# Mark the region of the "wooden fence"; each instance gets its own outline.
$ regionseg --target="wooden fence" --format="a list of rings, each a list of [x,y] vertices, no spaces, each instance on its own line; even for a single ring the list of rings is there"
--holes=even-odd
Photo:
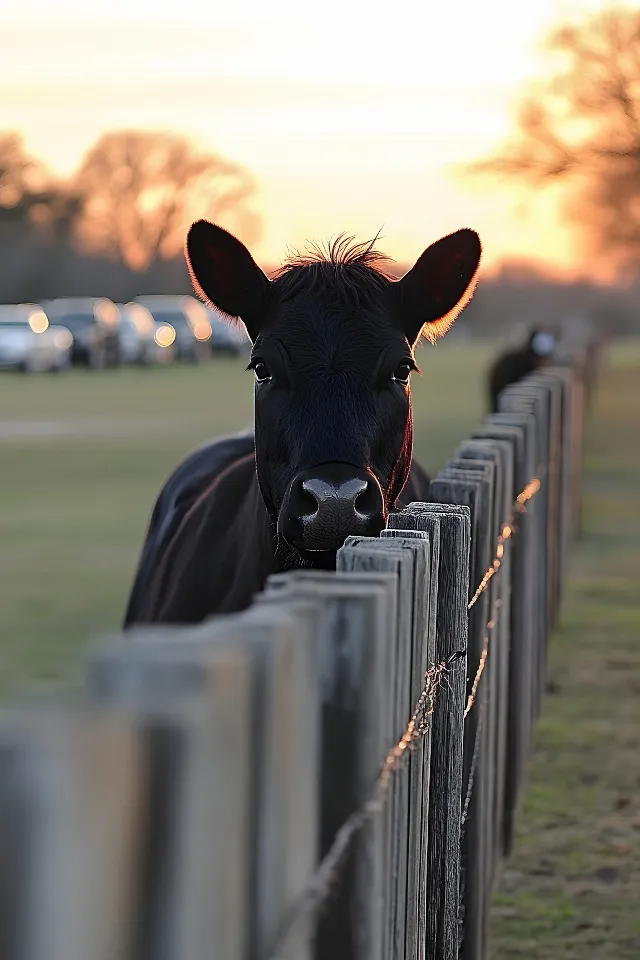
[[[532,729],[544,692],[547,643],[560,606],[570,544],[578,527],[586,365],[575,355],[565,364],[532,376],[503,392],[499,413],[488,416],[431,484],[429,503],[413,503],[392,517],[380,538],[349,537],[333,573],[302,571],[272,577],[249,610],[191,627],[147,627],[100,644],[89,653],[86,692],[4,710],[0,718],[0,956],[5,960],[480,960],[487,956],[491,897],[503,858],[511,849],[515,803],[526,776]]]

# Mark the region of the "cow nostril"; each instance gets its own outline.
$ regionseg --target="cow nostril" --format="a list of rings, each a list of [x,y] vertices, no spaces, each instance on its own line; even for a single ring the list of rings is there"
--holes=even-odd
[[[354,499],[354,505],[356,512],[365,517],[369,517],[378,513],[380,508],[380,502],[374,484],[367,480],[363,489],[358,492]]]
[[[296,506],[301,517],[307,517],[317,513],[319,506],[319,502],[317,497],[302,484],[297,491],[296,502]]]
[[[383,503],[381,490],[375,478],[366,471],[347,464],[335,463],[308,469],[294,478],[279,513],[278,532],[293,546],[311,551],[334,551],[340,548],[349,534],[375,536],[383,524]]]

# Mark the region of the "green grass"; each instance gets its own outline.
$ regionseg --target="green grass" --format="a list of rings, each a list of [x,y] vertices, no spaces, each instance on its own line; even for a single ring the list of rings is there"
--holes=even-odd
[[[552,683],[537,730],[528,788],[522,799],[513,854],[506,866],[495,901],[491,960],[636,960],[640,955],[640,629],[640,355],[636,348],[617,346],[606,365],[587,433],[584,484],[584,535],[574,548],[561,621],[550,648],[549,677]]]
[[[241,361],[219,360],[202,367],[177,366],[165,369],[76,372],[61,377],[0,375],[0,624],[0,692],[6,695],[36,684],[72,680],[78,676],[82,652],[89,639],[119,626],[153,500],[166,476],[184,454],[208,438],[246,426],[252,419],[252,376]],[[427,469],[436,471],[481,417],[484,368],[493,348],[444,343],[419,350],[423,377],[414,378],[416,452]],[[43,421],[73,432],[65,436],[16,436],[16,421],[43,434]]]

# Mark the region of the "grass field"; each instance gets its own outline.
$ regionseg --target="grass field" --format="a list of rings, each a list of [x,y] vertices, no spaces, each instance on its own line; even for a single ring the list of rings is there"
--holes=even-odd
[[[252,419],[253,376],[240,360],[218,360],[200,367],[177,366],[165,369],[76,372],[61,377],[0,375],[0,603],[2,631],[0,650],[0,694],[7,694],[38,683],[75,678],[81,652],[89,638],[119,626],[152,503],[164,479],[182,456],[205,439],[246,426]],[[417,452],[426,467],[435,471],[478,420],[483,400],[483,370],[492,349],[444,343],[420,349],[423,378],[416,377],[414,386]]]
[[[575,547],[561,622],[550,651],[550,690],[538,729],[529,785],[520,810],[515,851],[505,870],[494,910],[492,960],[637,960],[640,956],[640,617],[640,512],[638,505],[640,470],[640,349],[625,344],[611,351],[588,432],[585,469],[585,536]],[[0,376],[0,693],[6,697],[28,686],[76,679],[86,641],[119,625],[151,505],[162,481],[181,456],[206,438],[244,426],[251,421],[252,381],[239,361],[219,361],[205,367],[72,374],[61,378]],[[424,347],[419,361],[425,375],[414,382],[417,456],[429,471],[436,471],[483,415],[483,374],[493,348],[445,342],[434,349]]]
[[[492,960],[639,960],[640,951],[640,350],[621,345],[612,352],[604,373],[587,433],[584,486],[584,536],[574,547],[561,624],[550,647],[549,691],[538,726],[529,786],[521,806],[514,852],[505,869],[494,910]]]

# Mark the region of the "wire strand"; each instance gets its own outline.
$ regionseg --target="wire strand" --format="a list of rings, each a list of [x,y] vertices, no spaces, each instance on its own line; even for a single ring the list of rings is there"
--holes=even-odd
[[[497,573],[501,566],[504,553],[504,544],[512,537],[515,532],[519,515],[525,512],[527,503],[540,489],[542,482],[535,476],[523,489],[512,505],[510,517],[502,526],[497,541],[494,559],[484,574],[468,606],[468,610],[473,607],[487,587],[492,577]]]
[[[266,960],[281,960],[282,951],[296,926],[305,918],[317,918],[326,904],[340,877],[340,872],[355,838],[371,818],[383,809],[393,777],[416,742],[427,733],[435,705],[436,692],[446,677],[449,668],[465,656],[467,648],[454,652],[446,661],[432,665],[425,675],[425,682],[411,717],[402,735],[385,756],[371,794],[364,804],[347,819],[337,832],[329,850],[315,871],[305,889],[280,928],[275,944],[266,954]],[[526,510],[526,503],[540,490],[540,481],[534,477],[523,489],[514,502],[509,520],[502,525],[496,548],[495,560],[485,573],[467,608],[473,607],[499,569],[504,552],[504,543],[516,532],[518,516]],[[497,600],[486,628],[483,649],[470,694],[464,712],[465,719],[475,703],[478,687],[487,661],[490,636],[497,623],[501,601]],[[474,745],[474,750],[465,800],[462,810],[462,826],[466,822],[476,771],[485,704],[483,699]]]
[[[317,917],[339,879],[339,871],[346,858],[355,837],[371,818],[382,810],[389,791],[392,778],[415,743],[426,734],[429,728],[429,717],[433,714],[436,692],[450,666],[464,655],[464,651],[457,651],[447,661],[432,665],[425,675],[425,684],[412,715],[402,735],[385,756],[372,793],[360,809],[352,814],[339,829],[329,850],[314,873],[309,883],[280,930],[275,947],[267,953],[268,960],[280,960],[282,950],[296,925],[304,918]]]

